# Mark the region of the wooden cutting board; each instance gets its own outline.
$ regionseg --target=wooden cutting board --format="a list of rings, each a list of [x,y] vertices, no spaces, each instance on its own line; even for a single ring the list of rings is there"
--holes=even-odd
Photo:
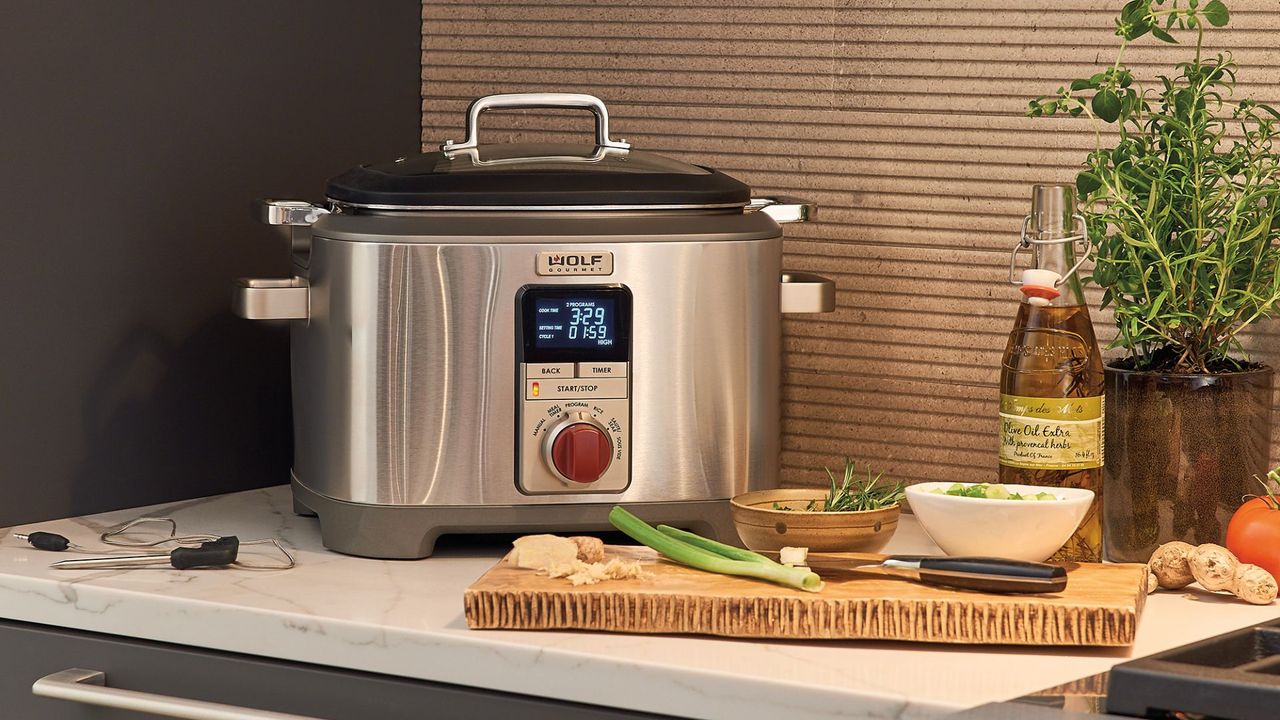
[[[809,593],[760,581],[707,573],[668,562],[647,548],[608,546],[608,554],[642,560],[650,578],[576,586],[501,561],[464,591],[466,621],[472,629],[558,630],[569,629],[632,633],[670,633],[782,639],[872,639],[953,643],[1088,646],[1122,646],[1132,644],[1145,599],[1146,568],[1142,565],[1082,564],[1070,566],[1067,591],[1053,595],[996,595],[945,589],[840,571],[820,570],[827,586],[819,593]],[[850,553],[848,558],[880,557]]]

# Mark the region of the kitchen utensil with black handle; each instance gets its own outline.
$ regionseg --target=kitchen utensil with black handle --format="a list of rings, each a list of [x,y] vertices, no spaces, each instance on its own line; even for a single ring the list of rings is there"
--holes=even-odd
[[[1065,568],[1053,564],[989,557],[956,557],[892,556],[886,560],[885,567],[901,566],[916,569],[919,581],[925,584],[994,593],[1056,593],[1066,590],[1068,578]]]
[[[991,557],[958,557],[905,555],[852,557],[837,554],[809,553],[808,565],[816,570],[832,570],[905,579],[928,585],[999,594],[1033,594],[1058,593],[1066,590],[1068,579],[1066,568],[1052,564]],[[776,559],[778,553],[763,553]]]
[[[139,567],[151,567],[167,565],[180,570],[196,568],[224,567],[233,564],[238,557],[239,541],[236,536],[227,536],[201,543],[196,547],[178,547],[169,552],[134,555],[112,555],[94,558],[67,560],[51,564],[50,568],[63,569],[127,569]]]

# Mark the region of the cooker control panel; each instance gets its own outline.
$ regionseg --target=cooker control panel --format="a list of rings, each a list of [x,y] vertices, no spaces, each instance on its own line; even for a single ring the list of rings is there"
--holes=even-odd
[[[630,484],[631,365],[630,360],[631,294],[623,285],[544,285],[523,287],[517,298],[517,435],[516,450],[518,490],[527,494],[620,493]]]

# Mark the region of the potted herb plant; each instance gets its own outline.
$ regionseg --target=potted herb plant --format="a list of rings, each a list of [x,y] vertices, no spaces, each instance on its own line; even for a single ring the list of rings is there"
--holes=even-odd
[[[1110,560],[1143,562],[1166,540],[1222,543],[1226,524],[1254,475],[1266,471],[1270,446],[1272,369],[1248,359],[1241,345],[1241,331],[1273,313],[1280,296],[1280,160],[1275,143],[1280,137],[1280,113],[1267,105],[1234,96],[1237,67],[1230,53],[1208,53],[1204,45],[1206,32],[1229,23],[1229,8],[1219,0],[1135,0],[1124,5],[1115,24],[1120,41],[1114,64],[1029,103],[1030,117],[1069,114],[1094,120],[1096,143],[1076,181],[1097,256],[1092,280],[1103,289],[1102,307],[1112,307],[1119,333],[1111,346],[1124,352],[1106,367],[1106,435],[1103,516],[1104,550]],[[1124,51],[1133,42],[1148,38],[1167,43],[1186,42],[1188,59],[1145,86],[1124,63]]]

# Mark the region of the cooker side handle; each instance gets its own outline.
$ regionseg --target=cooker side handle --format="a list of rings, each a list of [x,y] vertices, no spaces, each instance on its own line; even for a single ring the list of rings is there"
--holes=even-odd
[[[309,318],[309,287],[305,279],[296,278],[266,279],[242,278],[237,280],[233,296],[233,310],[239,317],[255,320],[275,320],[290,319],[305,320]]]
[[[817,206],[814,202],[790,196],[776,196],[770,197],[752,198],[744,208],[744,212],[762,212],[768,215],[779,224],[802,222],[808,222],[816,216]]]
[[[830,279],[816,274],[799,272],[785,272],[781,274],[780,297],[781,313],[826,313],[833,312],[835,308],[835,283]]]

